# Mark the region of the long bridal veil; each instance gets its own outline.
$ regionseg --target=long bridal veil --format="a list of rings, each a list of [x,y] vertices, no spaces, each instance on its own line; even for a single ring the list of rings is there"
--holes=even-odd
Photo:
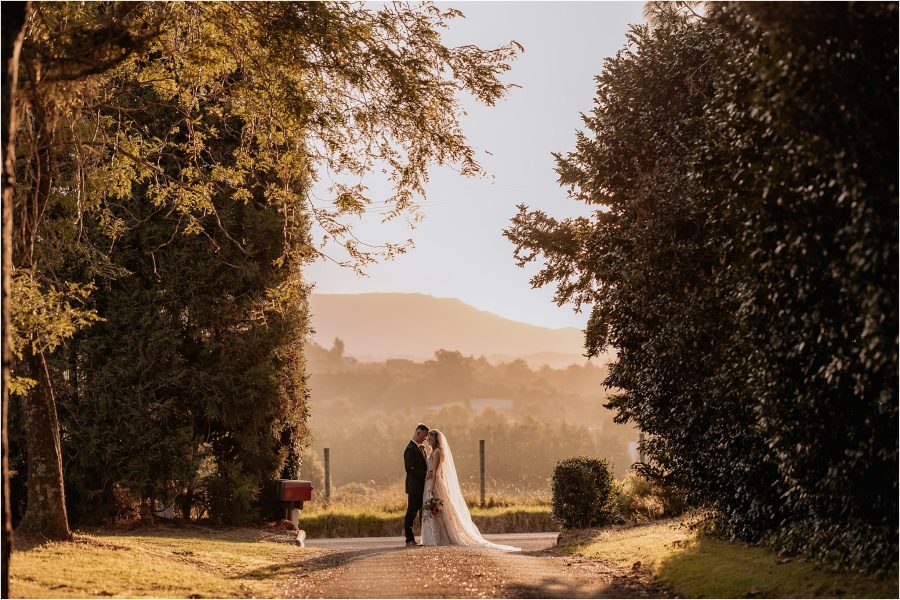
[[[521,551],[516,547],[492,543],[485,539],[472,521],[471,515],[461,490],[453,457],[447,440],[443,432],[439,432],[443,457],[440,467],[440,477],[444,484],[446,497],[443,513],[448,534],[454,545],[467,546],[476,546],[505,551]]]

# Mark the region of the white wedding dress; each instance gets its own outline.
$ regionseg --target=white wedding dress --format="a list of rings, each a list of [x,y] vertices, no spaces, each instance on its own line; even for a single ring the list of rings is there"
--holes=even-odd
[[[461,490],[452,454],[446,439],[442,432],[438,432],[443,457],[435,470],[436,455],[434,451],[427,458],[428,472],[434,475],[426,480],[424,499],[426,503],[431,497],[436,497],[443,501],[443,505],[438,515],[432,515],[428,508],[423,508],[422,527],[422,541],[424,546],[442,546],[447,545],[485,548],[506,551],[520,551],[520,548],[493,543],[485,539],[473,522]]]

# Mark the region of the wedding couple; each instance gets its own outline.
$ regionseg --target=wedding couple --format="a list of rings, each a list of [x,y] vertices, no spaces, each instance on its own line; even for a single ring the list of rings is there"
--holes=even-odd
[[[517,552],[521,548],[491,543],[483,537],[473,522],[461,490],[452,454],[446,438],[442,432],[420,423],[404,452],[404,461],[406,473],[406,492],[408,496],[408,508],[404,523],[406,546],[438,546],[445,545],[477,547]],[[417,514],[422,511],[422,545],[416,542],[413,532],[413,525]]]

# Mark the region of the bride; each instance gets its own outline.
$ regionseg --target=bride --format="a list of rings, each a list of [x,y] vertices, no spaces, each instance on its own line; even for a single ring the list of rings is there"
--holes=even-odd
[[[423,545],[428,546],[450,545],[480,547],[508,551],[519,551],[520,548],[492,543],[483,537],[473,522],[460,487],[452,455],[444,433],[432,428],[428,433],[427,440],[432,450],[427,459],[427,467],[422,524],[422,535]]]

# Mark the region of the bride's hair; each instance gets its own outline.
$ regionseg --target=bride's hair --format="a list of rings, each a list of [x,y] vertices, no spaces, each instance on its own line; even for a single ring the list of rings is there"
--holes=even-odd
[[[440,435],[439,437],[440,432],[436,429],[431,429],[428,434],[428,440],[433,448],[440,448]]]

